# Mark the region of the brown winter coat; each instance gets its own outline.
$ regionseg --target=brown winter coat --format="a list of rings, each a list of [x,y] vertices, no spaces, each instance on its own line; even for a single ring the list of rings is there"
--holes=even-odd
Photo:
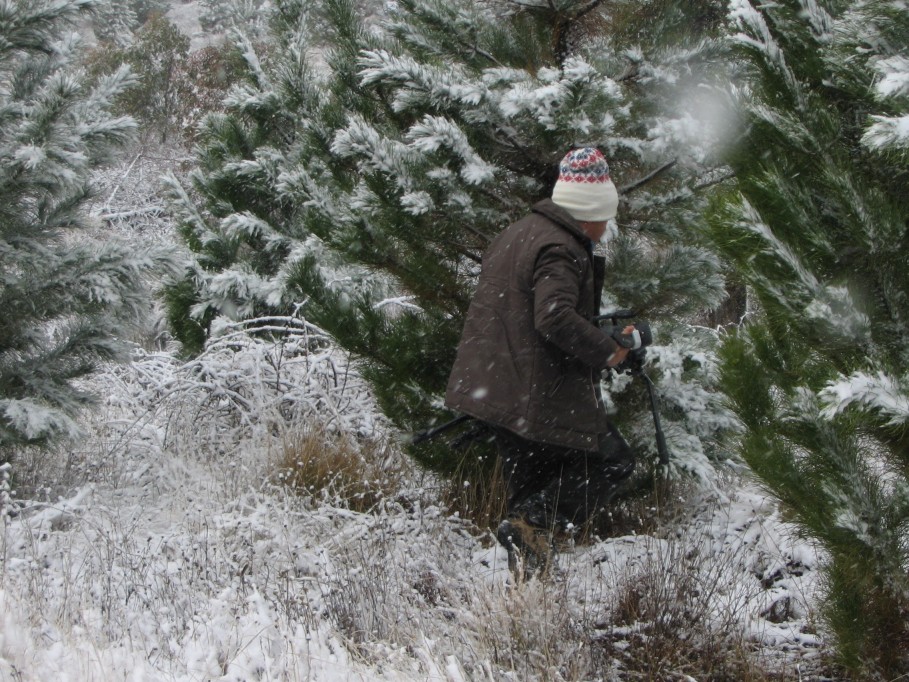
[[[595,382],[618,346],[589,320],[598,310],[604,260],[593,256],[591,242],[568,213],[548,199],[533,206],[530,214],[502,231],[485,253],[478,287],[470,306],[446,393],[446,406],[505,428],[528,439],[573,448],[597,450],[597,435],[608,430]]]

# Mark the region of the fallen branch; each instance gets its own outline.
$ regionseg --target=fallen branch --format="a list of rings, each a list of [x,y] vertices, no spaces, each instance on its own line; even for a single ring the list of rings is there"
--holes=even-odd
[[[162,213],[165,208],[161,205],[154,205],[149,207],[114,213],[103,214],[100,216],[103,220],[111,222],[115,220],[125,219],[143,215],[158,214]]]
[[[114,187],[101,210],[108,209],[116,194],[119,190],[123,182],[129,175],[138,160],[142,157],[141,151],[134,159],[115,187]]]

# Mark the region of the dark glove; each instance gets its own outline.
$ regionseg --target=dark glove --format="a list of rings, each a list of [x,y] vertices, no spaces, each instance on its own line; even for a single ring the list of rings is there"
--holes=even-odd
[[[642,347],[630,351],[626,359],[612,368],[618,373],[632,373],[639,370],[643,367],[646,357],[646,348]]]
[[[634,350],[641,349],[652,344],[653,340],[651,329],[649,323],[645,321],[640,321],[633,325],[634,328],[632,332],[625,331],[628,325],[622,326],[605,325],[601,327],[603,331],[622,347]]]

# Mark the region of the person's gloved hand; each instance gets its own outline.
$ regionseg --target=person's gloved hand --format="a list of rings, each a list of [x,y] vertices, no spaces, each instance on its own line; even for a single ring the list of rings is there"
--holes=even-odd
[[[641,347],[628,352],[625,359],[617,365],[612,368],[618,373],[633,372],[641,369],[646,359],[646,348]]]
[[[633,348],[624,344],[618,339],[623,338],[632,338],[635,331],[635,325],[628,325],[620,330],[616,327],[607,333],[619,344],[619,348],[611,355],[607,361],[608,366],[614,368],[625,361],[632,349]]]
[[[651,344],[653,340],[652,334],[649,323],[645,321],[640,321],[632,325],[628,325],[623,328],[611,327],[603,329],[621,346],[632,350],[640,349]]]

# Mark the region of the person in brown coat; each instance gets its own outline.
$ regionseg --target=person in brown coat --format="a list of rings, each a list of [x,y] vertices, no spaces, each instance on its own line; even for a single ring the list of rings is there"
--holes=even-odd
[[[497,530],[497,540],[507,548],[511,567],[523,551],[528,562],[547,563],[549,554],[540,550],[539,537],[580,526],[604,506],[631,472],[635,461],[628,445],[608,421],[600,396],[599,378],[602,371],[620,363],[641,338],[631,324],[619,340],[606,335],[591,319],[598,314],[606,262],[592,251],[616,213],[618,198],[605,158],[596,148],[575,149],[563,158],[552,196],[533,205],[529,214],[506,228],[485,252],[478,286],[470,306],[445,395],[445,405],[484,422],[494,431],[508,486],[507,516]]]

